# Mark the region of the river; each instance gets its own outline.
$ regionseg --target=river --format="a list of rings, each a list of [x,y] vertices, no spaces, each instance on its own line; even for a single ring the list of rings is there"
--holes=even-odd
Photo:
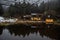
[[[38,26],[39,28],[34,28],[34,26],[30,26],[32,27],[28,26],[27,27],[25,26],[12,26],[4,27],[0,27],[0,40],[59,40],[60,38],[59,34],[60,36],[60,31],[59,33],[60,29],[60,26],[55,25],[53,26],[49,26],[53,28],[44,28],[48,26],[45,26],[41,27],[43,26]],[[30,28],[27,28],[28,27]],[[37,26],[36,26],[36,27],[37,27]]]

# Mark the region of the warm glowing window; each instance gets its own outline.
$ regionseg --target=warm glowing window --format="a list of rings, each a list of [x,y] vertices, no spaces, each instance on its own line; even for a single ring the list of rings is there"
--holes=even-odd
[[[41,20],[41,18],[36,17],[32,17],[34,18],[31,18],[31,20]]]
[[[46,19],[46,22],[53,22],[53,19]]]

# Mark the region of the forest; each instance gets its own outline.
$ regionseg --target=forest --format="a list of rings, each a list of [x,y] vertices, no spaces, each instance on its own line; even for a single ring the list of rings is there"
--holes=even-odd
[[[32,4],[28,2],[27,3],[25,2],[22,3],[20,2],[17,3],[17,1],[14,5],[12,4],[10,5],[6,11],[6,13],[4,10],[2,6],[2,4],[0,4],[0,16],[13,17],[19,17],[25,15],[30,15],[32,13],[43,13],[43,15],[46,10],[47,12],[52,14],[55,15],[60,15],[60,0],[57,0],[57,2],[55,1],[46,2],[46,4],[44,1],[40,3],[42,4],[39,5],[35,3]]]

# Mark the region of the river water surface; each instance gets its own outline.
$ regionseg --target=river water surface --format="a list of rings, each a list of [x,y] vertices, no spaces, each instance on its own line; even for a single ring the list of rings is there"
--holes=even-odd
[[[0,40],[59,40],[60,38],[59,34],[60,36],[60,31],[59,33],[60,29],[59,31],[60,27],[58,26],[53,26],[55,27],[51,26],[49,26],[54,28],[44,28],[48,26],[40,27],[42,26],[38,26],[41,28],[33,28],[35,27],[31,28],[29,28],[22,26],[24,27],[20,26],[10,26],[12,27],[9,26],[7,27],[0,27]],[[29,26],[28,25],[28,27],[29,27]]]

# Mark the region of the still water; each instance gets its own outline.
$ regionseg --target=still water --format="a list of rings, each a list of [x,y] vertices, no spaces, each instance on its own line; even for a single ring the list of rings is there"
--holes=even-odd
[[[9,26],[7,27],[0,27],[0,40],[59,40],[60,38],[59,39],[60,35],[60,31],[59,33],[60,29],[60,27],[58,26],[49,26],[51,27],[53,28],[44,28],[48,26],[41,27],[43,26],[38,26],[41,28],[30,28],[31,27],[29,26],[25,27],[23,26]],[[28,28],[26,27],[30,27]],[[36,25],[36,27],[37,27],[37,26]]]

